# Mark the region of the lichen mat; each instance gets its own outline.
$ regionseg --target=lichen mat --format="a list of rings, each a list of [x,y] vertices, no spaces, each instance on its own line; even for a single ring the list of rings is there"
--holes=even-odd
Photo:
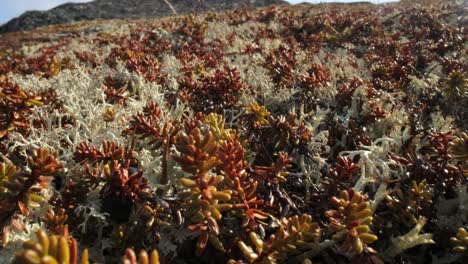
[[[17,38],[0,49],[0,203],[1,263],[384,263],[459,263],[468,253],[467,171],[468,167],[466,25],[466,5],[451,1],[423,7],[406,3],[379,5],[286,6],[150,20],[83,22],[3,35],[4,39]]]

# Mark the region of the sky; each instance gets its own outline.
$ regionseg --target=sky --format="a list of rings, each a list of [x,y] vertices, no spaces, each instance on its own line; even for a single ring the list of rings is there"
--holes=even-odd
[[[47,10],[51,8],[55,7],[61,4],[69,2],[75,2],[80,3],[85,2],[89,2],[92,0],[0,0],[0,24],[3,24],[11,19],[20,15],[26,11],[33,10]]]
[[[54,7],[67,2],[76,2],[80,3],[85,2],[89,2],[92,0],[0,0],[0,24],[3,24],[11,19],[20,15],[24,12],[30,10],[47,10]],[[341,2],[346,2],[361,1],[363,0],[286,0],[291,3],[310,2]],[[385,2],[385,0],[369,0],[375,2]]]

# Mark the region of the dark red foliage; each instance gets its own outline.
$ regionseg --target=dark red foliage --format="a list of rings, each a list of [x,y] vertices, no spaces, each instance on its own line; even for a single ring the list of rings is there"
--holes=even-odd
[[[180,87],[179,96],[183,98],[188,102],[195,112],[202,112],[206,113],[213,112],[219,112],[223,109],[232,108],[236,106],[240,98],[241,94],[249,90],[248,86],[241,80],[239,71],[233,67],[224,66],[224,67],[218,69],[211,75],[202,73],[196,81],[191,76],[187,76],[179,83]]]
[[[271,54],[266,57],[265,62],[265,67],[269,69],[271,75],[274,82],[281,87],[291,88],[294,84],[297,78],[294,71],[297,62],[295,56],[296,55],[294,47],[291,47],[287,45],[281,45],[280,47],[274,50]]]
[[[103,162],[108,163],[114,160],[121,160],[126,156],[126,151],[124,147],[112,141],[104,141],[101,148],[98,148],[93,145],[89,145],[85,142],[80,143],[76,148],[74,155],[74,161],[82,163],[89,163],[93,164]]]
[[[340,180],[341,181],[350,182],[354,181],[357,177],[360,170],[360,166],[357,164],[353,163],[353,161],[348,157],[343,157],[339,156],[337,161],[334,165],[329,171],[329,175],[334,178],[339,178]]]

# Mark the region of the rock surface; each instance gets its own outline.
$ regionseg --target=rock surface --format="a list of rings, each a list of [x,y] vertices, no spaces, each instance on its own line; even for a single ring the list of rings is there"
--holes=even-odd
[[[20,16],[11,20],[0,27],[0,33],[28,30],[44,26],[85,20],[104,19],[123,19],[127,18],[132,19],[171,16],[173,12],[164,0],[97,0],[87,3],[70,3],[64,4],[47,11],[30,11],[26,12]],[[238,8],[248,6],[253,7],[257,7],[278,4],[287,4],[287,2],[280,0],[179,0],[169,0],[178,14],[184,14],[192,12],[199,12],[224,10]]]

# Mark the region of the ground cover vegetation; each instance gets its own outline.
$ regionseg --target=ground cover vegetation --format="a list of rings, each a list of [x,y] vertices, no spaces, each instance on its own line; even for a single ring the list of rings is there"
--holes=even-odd
[[[467,41],[467,7],[463,2],[448,1],[428,6],[396,4],[378,5],[285,6],[176,17],[156,20],[88,22],[31,31],[28,42],[3,44],[0,53],[0,253],[2,263],[300,263],[461,263],[468,253],[468,136]]]

